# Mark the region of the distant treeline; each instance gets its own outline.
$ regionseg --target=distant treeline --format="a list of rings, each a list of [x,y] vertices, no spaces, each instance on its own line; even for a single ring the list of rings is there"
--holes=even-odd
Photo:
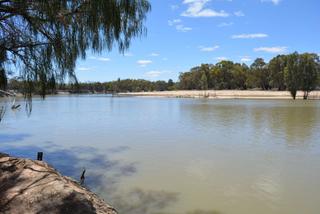
[[[203,64],[193,68],[188,72],[181,73],[179,77],[179,89],[190,90],[196,89],[199,90],[215,89],[219,90],[224,89],[241,89],[243,90],[255,88],[265,90],[277,89],[278,90],[289,90],[294,100],[298,89],[304,91],[304,98],[307,99],[309,92],[315,89],[319,86],[319,76],[320,68],[319,55],[310,53],[298,54],[297,52],[288,55],[279,55],[271,59],[269,63],[266,63],[262,58],[258,58],[250,65],[235,63],[231,61],[222,61],[214,65],[212,64]]]
[[[178,88],[177,83],[175,83],[170,79],[167,81],[151,81],[140,79],[125,79],[123,80],[119,79],[115,81],[105,82],[85,82],[61,83],[57,83],[53,77],[46,82],[46,86],[43,88],[41,84],[34,83],[34,90],[35,94],[43,94],[42,89],[46,90],[46,94],[54,94],[58,91],[67,91],[71,93],[108,93],[131,92],[152,91],[156,91],[177,90]],[[27,82],[22,81],[17,78],[14,78],[9,80],[7,87],[8,90],[15,90],[13,91],[24,93],[25,84],[27,84]]]
[[[272,90],[286,90],[290,91],[294,99],[298,90],[304,91],[304,98],[307,99],[309,92],[317,88],[320,84],[320,63],[318,54],[309,53],[299,54],[296,52],[288,55],[279,55],[271,59],[268,64],[261,58],[257,58],[250,66],[225,60],[215,64],[205,64],[192,68],[190,71],[181,73],[178,82],[174,82],[170,79],[167,81],[151,81],[140,79],[128,79],[105,82],[90,82],[80,83],[76,82],[67,84],[63,83],[57,83],[54,76],[45,81],[33,84],[35,92],[40,94],[49,93],[54,93],[58,90],[68,91],[72,93],[107,93],[130,92],[153,91],[180,90],[204,90],[213,89],[217,90],[228,89],[237,89],[244,90],[249,89]],[[7,89],[23,92],[29,82],[21,81],[16,78],[11,79],[6,83],[5,73],[0,71],[0,85],[7,87]]]

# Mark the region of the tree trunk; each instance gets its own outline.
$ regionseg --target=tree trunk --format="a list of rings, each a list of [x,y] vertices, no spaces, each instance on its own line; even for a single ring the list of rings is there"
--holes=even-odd
[[[293,99],[295,100],[296,98],[297,91],[295,90],[291,90],[290,92],[291,94]]]
[[[303,99],[306,100],[308,99],[309,92],[308,91],[304,91]]]

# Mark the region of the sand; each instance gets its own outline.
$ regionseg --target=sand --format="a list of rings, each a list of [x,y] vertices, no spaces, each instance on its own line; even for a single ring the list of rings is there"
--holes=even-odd
[[[290,92],[286,91],[273,91],[251,90],[208,90],[204,91],[200,90],[181,90],[177,91],[168,91],[146,92],[137,92],[119,93],[118,96],[139,96],[160,97],[164,97],[185,98],[198,98],[221,99],[292,99]],[[320,91],[312,91],[309,95],[308,99],[316,99],[316,100],[320,99]],[[303,99],[303,91],[298,91],[296,99]]]

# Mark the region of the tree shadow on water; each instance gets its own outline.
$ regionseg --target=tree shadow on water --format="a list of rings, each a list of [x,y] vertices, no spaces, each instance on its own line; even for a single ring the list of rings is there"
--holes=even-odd
[[[86,169],[84,185],[95,192],[116,208],[120,213],[141,214],[150,214],[155,212],[153,211],[160,211],[171,205],[178,200],[178,196],[176,193],[161,191],[151,191],[139,189],[129,190],[125,193],[120,192],[119,189],[120,181],[125,178],[133,175],[137,173],[137,163],[128,163],[110,158],[110,154],[117,153],[130,149],[127,147],[117,147],[109,150],[103,154],[95,148],[86,146],[63,149],[50,141],[40,146],[29,146],[25,145],[0,147],[0,151],[7,153],[13,156],[35,159],[38,151],[44,152],[44,160],[64,175],[79,181],[82,172],[84,167]]]
[[[136,172],[136,168],[135,163],[131,163],[127,164],[117,160],[111,160],[108,156],[110,154],[102,154],[93,147],[82,147],[62,148],[51,142],[45,142],[42,146],[28,145],[23,145],[15,146],[7,145],[4,147],[0,147],[1,152],[9,154],[13,156],[34,159],[36,159],[37,152],[42,151],[44,154],[43,160],[50,164],[62,174],[70,177],[78,181],[84,168],[86,169],[86,174],[85,185],[90,188],[94,188],[100,186],[107,186],[114,183],[113,180],[120,179],[125,176],[130,176]]]
[[[112,200],[115,207],[119,207],[119,213],[142,214],[151,214],[160,212],[164,209],[177,202],[178,198],[178,194],[176,193],[164,191],[148,191],[140,189],[134,189],[126,194],[118,195],[114,196]]]

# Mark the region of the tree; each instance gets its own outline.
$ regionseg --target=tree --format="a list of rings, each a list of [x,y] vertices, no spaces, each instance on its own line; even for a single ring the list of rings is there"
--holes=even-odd
[[[268,63],[268,68],[270,72],[270,84],[272,88],[278,88],[279,92],[281,90],[283,90],[286,88],[285,84],[284,75],[284,71],[286,66],[287,58],[285,55],[278,55],[278,56],[270,60],[269,65]]]
[[[300,89],[304,92],[303,99],[307,99],[310,92],[316,88],[318,82],[319,72],[319,56],[315,54],[312,54],[307,53],[299,55],[299,71],[300,75],[301,87]]]
[[[200,84],[201,90],[207,90],[208,88],[208,83],[207,76],[205,72],[203,72],[200,80]]]
[[[233,65],[233,84],[232,84],[235,88],[240,89],[247,89],[247,87],[248,69],[249,69],[247,65],[243,64],[242,65],[237,63]]]
[[[48,82],[48,89],[49,89],[51,94],[54,94],[56,90],[56,81],[54,75],[52,75]]]
[[[157,81],[154,83],[155,87],[154,89],[157,91],[165,91],[166,90],[168,85],[167,86],[167,82],[163,81],[159,81],[161,80]]]
[[[77,58],[86,58],[86,51],[90,50],[96,53],[100,53],[104,50],[111,50],[113,46],[117,44],[119,51],[122,52],[128,48],[132,38],[143,35],[145,31],[143,24],[146,18],[146,14],[151,8],[150,3],[146,0],[63,0],[41,1],[32,0],[28,1],[22,0],[6,0],[0,2],[0,61],[1,66],[5,64],[16,67],[25,81],[26,93],[31,96],[33,85],[38,80],[42,86],[53,74],[57,80],[62,81],[66,76],[75,79],[74,71]],[[45,94],[45,90],[40,90]]]
[[[217,87],[219,89],[231,89],[234,87],[232,82],[233,76],[232,72],[233,70],[234,63],[231,61],[222,61],[218,63],[217,63],[213,70],[216,81]]]
[[[175,84],[172,79],[169,79],[167,85],[168,86],[167,90],[171,90],[169,91],[174,90],[175,90]]]
[[[296,100],[296,95],[298,90],[300,86],[300,80],[301,76],[300,76],[298,60],[299,58],[299,54],[296,52],[287,56],[287,66],[286,66],[284,74],[285,74],[285,80],[287,88],[290,92],[294,100],[295,98]]]
[[[270,88],[269,83],[269,74],[268,70],[267,65],[262,58],[257,58],[250,67],[250,68],[252,71],[252,73],[256,82],[256,86],[259,87],[264,90],[268,90]]]
[[[211,71],[213,67],[213,65],[211,64],[201,64],[200,68],[199,66],[199,71],[204,73],[206,75],[207,81],[207,89],[209,88],[213,88],[214,86],[214,82],[211,75]],[[203,73],[201,76],[202,78]]]
[[[7,86],[7,77],[5,69],[0,67],[0,89],[2,90],[6,90]]]

